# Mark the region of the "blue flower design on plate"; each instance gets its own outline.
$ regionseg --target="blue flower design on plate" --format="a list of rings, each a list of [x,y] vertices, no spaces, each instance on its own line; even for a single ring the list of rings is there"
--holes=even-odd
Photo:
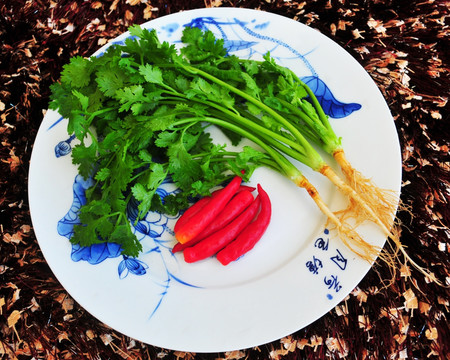
[[[75,138],[75,135],[71,135],[69,138],[63,141],[60,141],[55,147],[55,153],[56,157],[59,157],[67,155],[71,152],[72,148],[71,143]]]
[[[130,271],[132,274],[139,275],[145,275],[148,268],[148,265],[142,261],[138,260],[139,259],[129,257],[127,256],[123,256],[123,260],[120,262],[118,270],[119,276],[121,279],[125,278],[128,274]]]
[[[99,244],[95,244],[91,246],[87,247],[83,247],[77,244],[72,245],[71,259],[76,262],[82,260],[87,262],[93,265],[100,263],[108,258],[112,258],[119,257],[121,253],[121,249],[120,245],[113,243],[103,243]]]
[[[171,280],[186,286],[197,287],[177,277],[171,272],[165,260],[165,256],[173,256],[171,249],[173,241],[173,230],[168,226],[169,220],[176,218],[154,212],[148,213],[145,219],[137,221],[138,207],[138,201],[132,200],[127,207],[127,215],[131,226],[138,239],[149,247],[145,254],[154,253],[158,255],[158,259],[162,263],[165,270],[164,280],[158,284],[162,289],[158,302],[149,317],[152,317],[161,304],[170,287]],[[71,259],[76,262],[85,261],[92,265],[97,265],[108,259],[115,259],[119,260],[117,270],[119,279],[125,279],[128,275],[142,276],[146,275],[150,265],[140,259],[122,255],[122,250],[119,244],[105,242],[88,246],[81,246],[77,244],[72,244]],[[85,179],[80,175],[76,175],[73,185],[73,201],[68,213],[57,223],[57,230],[60,235],[70,239],[73,234],[75,225],[81,224],[79,217],[79,210],[86,202],[85,191],[95,183],[91,178]],[[165,180],[156,193],[162,198],[178,190],[173,188],[170,177]],[[165,235],[169,235],[167,239],[163,239]]]

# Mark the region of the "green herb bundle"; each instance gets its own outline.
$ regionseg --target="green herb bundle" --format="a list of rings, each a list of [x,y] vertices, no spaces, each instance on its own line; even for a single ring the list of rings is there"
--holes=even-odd
[[[368,181],[362,177],[355,182],[355,171],[345,158],[341,144],[313,93],[291,70],[280,66],[267,53],[261,61],[240,59],[227,53],[222,40],[216,39],[212,33],[195,28],[185,28],[182,38],[183,46],[178,52],[175,46],[158,40],[156,33],[133,25],[124,45],[113,45],[101,56],[87,59],[76,57],[64,68],[60,82],[53,85],[50,107],[69,119],[68,132],[74,133],[81,143],[73,148],[72,157],[84,177],[92,176],[97,182],[87,192],[87,203],[79,212],[82,225],[76,226],[72,242],[84,245],[105,241],[121,243],[124,255],[136,256],[141,249],[140,243],[132,233],[126,215],[126,206],[133,196],[139,203],[139,216],[144,216],[151,210],[174,214],[188,205],[188,198],[205,194],[232,174],[241,175],[242,169],[247,180],[258,165],[270,167],[306,190],[321,210],[336,227],[342,240],[362,258],[372,261],[380,250],[364,241],[345,220],[352,216],[358,221],[369,220],[377,224],[407,258],[397,235],[390,228],[396,206],[387,206],[382,192],[371,183],[361,191],[361,184]],[[339,190],[351,199],[350,206],[338,215],[330,211],[314,187],[288,157],[299,161],[330,179]],[[212,125],[218,127],[237,145],[244,137],[256,146],[245,146],[241,152],[231,152],[223,145],[214,143],[207,130]],[[353,177],[349,183],[341,179],[322,158],[310,142],[315,143],[337,158],[345,175]],[[168,175],[179,188],[181,192],[162,200],[154,193]],[[393,267],[393,258],[383,253],[381,257]]]

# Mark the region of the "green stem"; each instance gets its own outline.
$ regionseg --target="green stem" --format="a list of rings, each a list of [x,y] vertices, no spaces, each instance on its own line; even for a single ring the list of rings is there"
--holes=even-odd
[[[324,145],[321,137],[313,130],[309,127],[303,124],[299,123],[298,122],[298,118],[294,115],[296,114],[285,114],[284,116],[288,119],[299,128],[299,129],[305,136],[306,137],[312,141],[321,148]]]
[[[322,123],[328,130],[329,131],[334,132],[328,120],[328,116],[325,113],[322,107],[314,93],[310,88],[310,87],[300,80],[296,74],[292,71],[289,72],[291,72],[294,79],[303,86],[309,96],[318,115]]]
[[[257,136],[241,127],[223,120],[207,116],[202,117],[195,117],[183,119],[177,121],[173,123],[174,126],[188,123],[193,122],[204,121],[218,126],[223,127],[240,135],[248,139],[253,142],[259,146],[278,164],[282,174],[291,178],[298,176],[301,176],[301,172],[281,154],[277,150],[273,148],[269,145],[263,140]]]
[[[298,107],[293,105],[287,101],[278,97],[277,98],[284,107],[285,107],[290,111],[300,117],[310,129],[317,129],[320,125],[323,129],[323,124],[320,122],[318,123],[299,108]]]
[[[323,120],[316,118],[317,120],[309,116],[301,109],[282,99],[278,99],[284,107],[285,107],[293,114],[299,117],[304,122],[303,124],[297,121],[293,122],[298,128],[304,134],[318,145],[324,150],[328,153],[332,154],[335,150],[341,147],[341,142],[332,129],[324,124]],[[328,123],[328,120],[325,121]]]
[[[224,87],[234,93],[238,95],[247,100],[268,114],[277,121],[288,129],[295,137],[299,141],[301,145],[305,150],[305,153],[309,154],[312,157],[321,157],[316,151],[298,130],[298,129],[289,122],[284,118],[277,112],[262,102],[252,96],[241,90],[223,81],[212,75],[194,67],[185,65],[181,65],[189,72],[200,75]]]
[[[310,158],[304,153],[304,149],[296,142],[281,134],[273,131],[260,125],[255,122],[244,117],[240,115],[237,115],[218,105],[214,103],[210,105],[221,111],[232,120],[245,127],[250,130],[262,135],[267,141],[277,147],[282,146],[278,149],[285,151],[281,149],[286,149],[286,151],[289,155],[294,157],[298,160],[308,165],[313,166]],[[282,144],[283,143],[290,146],[290,148]]]
[[[219,154],[222,156],[215,157],[211,157],[210,160],[212,162],[225,162],[238,156],[241,153],[237,152],[226,151]],[[258,159],[258,164],[260,164],[273,169],[277,171],[278,172],[282,173],[282,171],[277,163],[272,159],[268,157],[264,158]],[[193,160],[196,161],[201,161],[204,156],[208,156],[211,154],[209,153],[201,153],[193,155]]]
[[[190,99],[188,100],[193,101],[212,107],[217,110],[226,117],[226,120],[230,120],[238,126],[243,126],[248,130],[255,132],[264,138],[266,142],[270,144],[282,152],[288,155],[314,169],[319,169],[323,163],[323,160],[318,156],[311,157],[311,154],[307,154],[302,146],[289,138],[264,127],[249,119],[225,108],[218,104],[210,101],[197,99]],[[188,98],[181,94],[176,94],[184,99]],[[218,116],[217,111],[213,115]]]

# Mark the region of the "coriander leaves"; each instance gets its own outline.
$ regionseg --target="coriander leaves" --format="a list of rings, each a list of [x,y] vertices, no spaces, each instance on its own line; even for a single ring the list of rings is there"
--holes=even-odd
[[[137,222],[151,210],[174,214],[186,207],[191,197],[209,194],[210,190],[234,174],[245,172],[244,179],[248,179],[257,166],[268,166],[290,177],[301,173],[282,155],[282,151],[301,161],[316,165],[322,161],[303,140],[297,129],[276,111],[287,112],[279,97],[287,98],[300,93],[292,87],[295,81],[290,71],[278,67],[269,57],[263,62],[244,60],[228,55],[222,40],[216,39],[212,33],[189,27],[184,30],[182,40],[187,45],[178,52],[173,45],[159,41],[155,31],[132,26],[124,45],[113,45],[100,57],[83,58],[77,57],[64,67],[60,82],[53,85],[50,106],[69,120],[68,131],[75,134],[80,143],[73,148],[72,159],[82,177],[93,177],[95,183],[86,193],[86,204],[80,210],[81,225],[76,226],[72,242],[85,246],[105,241],[120,243],[124,255],[135,256],[141,251],[141,245],[132,232],[129,222],[128,209],[130,202],[138,202]],[[207,130],[212,125],[220,127],[235,146],[244,136],[259,146],[245,148],[239,152],[228,151],[224,145],[214,143]],[[168,175],[181,191],[161,199],[155,192]],[[270,102],[278,104],[277,111],[268,106]],[[300,145],[295,142],[301,138]]]

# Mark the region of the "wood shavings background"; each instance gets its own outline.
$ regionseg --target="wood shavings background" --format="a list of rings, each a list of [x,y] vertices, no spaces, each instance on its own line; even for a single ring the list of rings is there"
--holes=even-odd
[[[443,282],[449,283],[449,203],[450,185],[448,96],[449,92],[448,25],[449,4],[444,1],[321,0],[315,1],[271,0],[185,0],[105,0],[101,1],[57,0],[0,0],[0,306],[0,358],[11,359],[351,359],[449,359],[450,346],[448,289],[431,284],[413,269],[403,268],[395,284],[386,289],[381,289],[377,272],[371,270],[355,290],[334,309],[311,325],[287,337],[259,347],[226,353],[200,354],[176,352],[143,344],[121,335],[98,321],[77,304],[63,289],[49,269],[40,251],[32,229],[27,201],[27,175],[32,145],[48,102],[49,85],[58,79],[62,66],[74,55],[86,56],[127,29],[129,25],[186,9],[225,6],[261,9],[293,18],[324,33],[349,51],[365,68],[376,82],[386,99],[394,117],[401,143],[403,158],[403,174],[402,201],[412,209],[398,214],[402,222],[402,240],[414,260],[427,267]],[[381,275],[389,276],[388,270],[380,263],[376,268]]]

